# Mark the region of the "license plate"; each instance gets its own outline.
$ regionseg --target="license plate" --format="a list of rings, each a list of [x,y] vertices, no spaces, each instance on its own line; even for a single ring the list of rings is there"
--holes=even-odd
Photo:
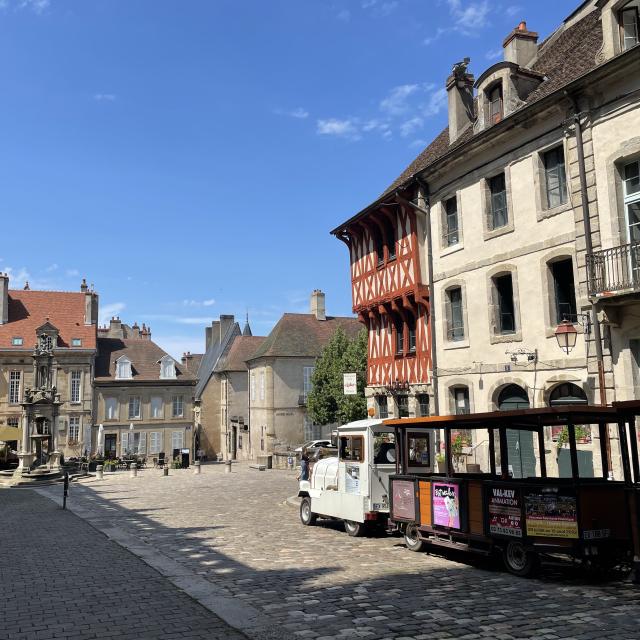
[[[388,505],[385,503],[373,503],[373,509],[376,510],[383,510],[388,509]]]

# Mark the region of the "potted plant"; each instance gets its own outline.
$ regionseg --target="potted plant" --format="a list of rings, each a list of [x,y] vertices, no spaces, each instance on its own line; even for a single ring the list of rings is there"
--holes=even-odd
[[[173,459],[173,461],[172,468],[177,469],[181,469],[182,467],[182,463],[180,458],[178,457],[177,457]]]
[[[104,461],[104,470],[108,472],[114,472],[116,471],[117,463],[115,460],[108,460]]]
[[[441,473],[445,473],[446,472],[445,465],[445,455],[442,453],[437,453],[435,457],[436,462],[436,466],[437,472]]]

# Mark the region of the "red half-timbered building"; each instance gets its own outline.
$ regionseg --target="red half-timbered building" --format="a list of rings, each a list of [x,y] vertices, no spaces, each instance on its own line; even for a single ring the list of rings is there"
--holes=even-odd
[[[420,255],[420,235],[418,214],[407,199],[389,197],[390,202],[380,202],[359,214],[332,232],[348,246],[350,253],[353,310],[368,330],[368,354],[367,393],[370,408],[375,408],[378,415],[425,415],[428,411],[430,384],[430,352],[429,291],[425,284]]]

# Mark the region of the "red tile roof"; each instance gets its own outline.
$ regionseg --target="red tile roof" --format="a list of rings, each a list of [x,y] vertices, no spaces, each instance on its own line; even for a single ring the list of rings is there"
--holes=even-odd
[[[0,325],[0,348],[31,349],[36,346],[36,330],[48,321],[59,330],[58,347],[71,348],[71,338],[81,338],[82,344],[81,349],[96,349],[96,324],[85,326],[85,293],[26,290],[8,290],[8,322]],[[12,342],[13,337],[20,337],[24,340],[22,347],[13,347]]]

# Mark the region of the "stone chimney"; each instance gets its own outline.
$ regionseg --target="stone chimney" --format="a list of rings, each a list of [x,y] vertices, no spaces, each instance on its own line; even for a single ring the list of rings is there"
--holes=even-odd
[[[325,295],[321,290],[317,289],[312,292],[311,296],[311,300],[310,309],[312,315],[315,315],[316,319],[322,321],[326,320]]]
[[[124,339],[124,333],[121,321],[119,317],[115,316],[110,319],[108,334],[108,338]]]
[[[527,68],[537,55],[538,47],[537,43],[538,39],[538,33],[527,30],[526,22],[522,21],[506,38],[503,43],[504,51],[504,61],[511,62],[523,67]]]
[[[85,325],[97,324],[98,320],[98,312],[99,302],[98,294],[88,288],[84,280],[80,290],[84,293],[85,299]]]
[[[83,278],[81,283],[80,290],[82,293],[86,293],[88,290],[88,286],[85,278]]]
[[[7,273],[0,273],[0,324],[4,324],[8,323],[8,297],[9,277]]]
[[[131,332],[130,330],[131,336],[132,338],[137,339],[135,338],[140,338],[140,328],[136,321],[131,327]]]
[[[235,322],[234,315],[220,315],[220,334],[219,341],[221,342],[224,337],[229,329]]]
[[[211,326],[205,328],[205,350],[209,350],[210,346],[220,343],[220,321],[215,320],[211,322]]]
[[[451,144],[461,135],[464,130],[472,124],[474,117],[474,98],[473,93],[474,75],[467,73],[467,68],[471,58],[465,58],[462,62],[456,63],[453,67],[452,73],[447,80],[446,85],[448,100],[449,144]]]

